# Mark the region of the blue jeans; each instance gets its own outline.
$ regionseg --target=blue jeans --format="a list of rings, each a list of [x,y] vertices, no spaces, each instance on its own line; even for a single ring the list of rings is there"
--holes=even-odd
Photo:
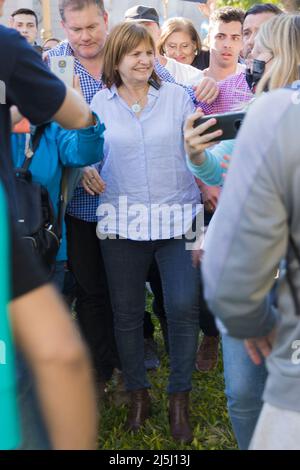
[[[191,252],[185,249],[185,239],[176,239],[152,241],[133,241],[125,239],[107,239],[100,242],[107,275],[114,316],[116,339],[127,389],[131,391],[149,387],[144,364],[144,349],[143,330],[145,299],[145,284],[150,267],[155,257],[160,272],[169,333],[170,357],[170,372],[168,392],[173,393],[191,390],[191,379],[194,366],[199,330],[199,294],[200,284],[199,271],[192,266],[191,257]]]
[[[248,355],[242,340],[236,339],[226,335],[222,335],[223,356],[225,384],[225,390],[230,418],[239,449],[246,450],[249,446],[259,415],[263,405],[262,398],[264,388],[267,375],[267,371],[264,363],[257,367],[251,360]]]

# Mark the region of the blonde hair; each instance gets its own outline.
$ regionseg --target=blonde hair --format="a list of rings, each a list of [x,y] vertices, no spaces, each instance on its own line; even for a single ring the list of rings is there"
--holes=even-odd
[[[300,15],[294,14],[283,14],[274,17],[263,24],[260,28],[257,36],[255,40],[259,47],[269,52],[273,57],[273,61],[268,71],[266,71],[257,86],[256,93],[261,93],[266,89],[270,90],[290,85],[295,81],[299,79],[300,51]]]
[[[166,42],[170,35],[177,32],[184,32],[190,36],[191,40],[194,44],[197,51],[200,52],[202,48],[201,41],[199,35],[192,22],[188,19],[179,17],[175,17],[168,20],[163,24],[161,31],[161,35],[160,40],[158,46],[159,53],[164,56],[165,52],[164,47]]]
[[[142,43],[144,43],[152,49],[155,55],[155,44],[147,29],[142,24],[132,21],[126,21],[114,27],[107,39],[104,49],[104,55],[102,80],[109,89],[114,84],[118,87],[122,84],[122,80],[117,69],[124,56],[128,54]],[[160,83],[160,80],[154,70],[151,76],[156,82]]]

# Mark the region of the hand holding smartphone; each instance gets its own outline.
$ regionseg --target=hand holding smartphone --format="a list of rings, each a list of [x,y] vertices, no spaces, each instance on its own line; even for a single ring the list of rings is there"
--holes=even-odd
[[[201,135],[209,134],[222,129],[223,132],[221,137],[213,139],[209,142],[216,142],[222,140],[228,140],[235,139],[240,128],[244,118],[246,114],[245,112],[233,112],[229,113],[210,115],[204,116],[198,119],[194,122],[193,127],[195,128],[213,118],[216,119],[217,122],[206,130]]]
[[[50,67],[52,72],[65,83],[68,87],[73,87],[74,76],[74,72],[75,60],[73,56],[51,56],[50,59]]]

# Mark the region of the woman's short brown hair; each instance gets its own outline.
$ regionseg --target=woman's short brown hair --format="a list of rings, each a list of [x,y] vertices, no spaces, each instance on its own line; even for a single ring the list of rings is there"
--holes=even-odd
[[[133,21],[128,21],[119,24],[112,30],[107,39],[104,49],[104,58],[102,80],[105,85],[109,88],[113,85],[119,86],[123,83],[117,68],[124,56],[132,51],[143,42],[152,49],[155,55],[155,44],[147,29],[142,25]],[[160,84],[160,80],[153,70],[151,77]]]
[[[176,18],[171,18],[164,23],[162,27],[160,41],[158,46],[160,55],[161,54],[162,56],[165,52],[164,47],[166,42],[170,35],[177,32],[183,32],[189,35],[192,41],[195,45],[197,51],[200,52],[202,48],[201,40],[198,33],[193,24],[189,19],[178,17],[174,17]]]

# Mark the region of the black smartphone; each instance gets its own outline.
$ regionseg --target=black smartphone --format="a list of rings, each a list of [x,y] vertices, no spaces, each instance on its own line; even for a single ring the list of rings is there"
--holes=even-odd
[[[203,117],[196,120],[193,127],[195,128],[199,125],[204,123],[213,118],[217,119],[217,123],[205,131],[202,135],[208,134],[221,129],[224,133],[219,137],[210,142],[235,139],[240,128],[244,118],[246,114],[245,112],[231,112],[229,113],[210,115],[203,116]]]

